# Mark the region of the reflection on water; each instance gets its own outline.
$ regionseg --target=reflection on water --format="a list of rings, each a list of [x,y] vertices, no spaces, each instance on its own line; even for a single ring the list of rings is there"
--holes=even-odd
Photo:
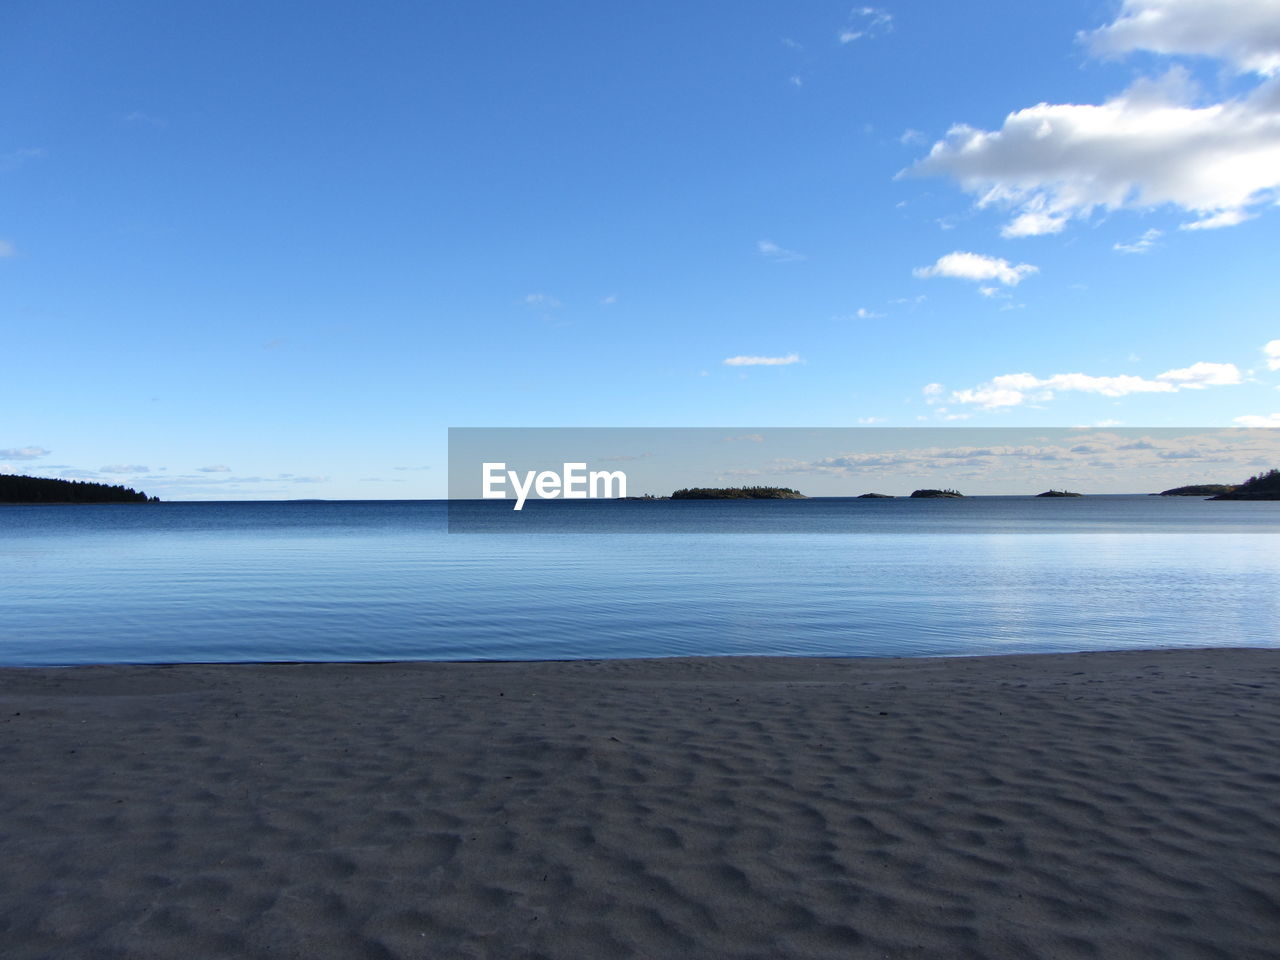
[[[554,520],[560,531],[543,535],[446,533],[446,506],[439,502],[261,503],[0,507],[0,664],[280,660],[524,659],[739,654],[914,656],[1171,646],[1276,645],[1280,608],[1280,506],[1135,497],[1052,501],[1000,498],[889,504],[898,511],[963,504],[967,514],[929,520],[919,511],[866,531],[867,501],[776,501],[748,505],[775,528],[753,536],[720,531],[743,518],[708,504],[703,532],[667,530],[653,518],[670,504],[603,504]],[[767,508],[805,506],[782,523]],[[1069,504],[1050,517],[1047,504]]]

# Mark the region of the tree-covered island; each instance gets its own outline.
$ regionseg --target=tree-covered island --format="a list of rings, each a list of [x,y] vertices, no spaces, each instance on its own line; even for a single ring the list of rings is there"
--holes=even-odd
[[[1051,489],[1036,495],[1038,497],[1056,498],[1065,497],[1082,497],[1081,493],[1063,490]]]
[[[806,499],[805,495],[796,490],[790,488],[763,486],[754,486],[750,487],[716,488],[683,488],[672,493],[671,499]]]
[[[958,491],[953,489],[940,489],[926,488],[924,489],[917,489],[910,494],[910,498],[962,498],[965,496]]]

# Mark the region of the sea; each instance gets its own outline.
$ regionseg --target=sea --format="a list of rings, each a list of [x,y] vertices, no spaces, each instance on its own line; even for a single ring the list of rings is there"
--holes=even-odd
[[[531,501],[517,513],[508,501],[203,502],[0,506],[0,666],[197,662],[587,659],[724,655],[917,657],[1214,646],[1280,647],[1280,502],[1228,502],[1139,495],[1069,498],[981,497],[947,500],[817,498],[787,501]]]

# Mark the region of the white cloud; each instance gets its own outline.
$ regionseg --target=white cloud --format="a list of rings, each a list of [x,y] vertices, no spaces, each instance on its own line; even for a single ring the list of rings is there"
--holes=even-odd
[[[1184,228],[1201,229],[1231,226],[1251,216],[1250,207],[1272,200],[1280,182],[1280,88],[1273,82],[1244,98],[1201,107],[1179,105],[1132,90],[1100,105],[1043,103],[1009,114],[1000,130],[986,131],[961,124],[953,127],[909,173],[955,177],[965,190],[978,196],[978,207],[997,205],[1010,208],[1015,214],[1002,230],[1004,236],[1029,236],[1060,232],[1071,218],[1087,217],[1096,209],[1150,209],[1171,205],[1196,216]]]
[[[227,465],[210,465],[197,468],[199,472],[206,473],[221,473],[230,472],[230,469]]]
[[[1199,362],[1189,367],[1167,371],[1150,379],[1132,375],[1096,376],[1079,373],[1056,374],[1047,378],[1039,378],[1029,373],[1000,375],[977,387],[953,392],[951,398],[952,402],[977,405],[990,409],[1018,406],[1028,400],[1043,402],[1053,399],[1056,392],[1081,392],[1115,398],[1140,393],[1172,393],[1180,390],[1239,384],[1243,381],[1239,370],[1232,364]]]
[[[16,249],[13,244],[6,240],[0,239],[0,258],[4,258],[14,256],[16,253]]]
[[[916,268],[913,273],[917,278],[950,277],[975,281],[995,280],[1007,286],[1016,286],[1024,277],[1038,272],[1038,268],[1029,264],[1012,265],[1006,260],[968,252],[957,251],[940,257],[932,266]]]
[[[1155,243],[1163,234],[1161,230],[1153,228],[1147,230],[1136,240],[1130,243],[1115,242],[1112,248],[1117,251],[1128,254],[1142,254],[1148,252]]]
[[[601,298],[600,303],[607,306],[613,305],[618,302],[618,296],[615,294]]]
[[[1022,391],[997,386],[993,383],[981,387],[953,392],[952,397],[952,402],[977,404],[987,409],[994,409],[1019,405],[1026,399]]]
[[[945,391],[944,385],[940,383],[934,382],[925,385],[922,389],[922,394],[927,398],[926,402],[931,404],[939,402],[941,397]]]
[[[1156,376],[1157,381],[1172,382],[1180,388],[1200,389],[1209,386],[1235,385],[1242,382],[1241,374],[1234,364],[1220,363],[1198,362],[1189,367],[1171,370]]]
[[[100,467],[99,473],[116,474],[142,474],[150,472],[150,468],[145,465],[129,464],[118,464]]]
[[[1267,365],[1269,370],[1280,370],[1280,339],[1276,339],[1268,342],[1262,349],[1267,358]]]
[[[1242,426],[1252,428],[1280,428],[1280,411],[1267,416],[1253,415],[1247,415],[1234,418],[1234,422]]]
[[[1234,226],[1253,218],[1256,214],[1248,213],[1241,209],[1230,209],[1204,216],[1200,219],[1179,225],[1179,229],[1190,230],[1218,229],[1224,227]]]
[[[1280,6],[1273,0],[1125,0],[1119,17],[1111,24],[1083,36],[1099,54],[1119,54],[1142,50],[1168,55],[1188,54],[1212,57],[1228,61],[1242,72],[1254,72],[1268,76],[1280,73]]]
[[[19,448],[12,448],[0,449],[0,458],[7,460],[27,460],[36,459],[48,455],[51,451],[41,447],[33,446]]]
[[[838,33],[839,44],[844,45],[866,37],[873,37],[892,28],[892,15],[883,10],[867,6],[863,6],[852,11],[848,25]]]
[[[736,356],[727,358],[721,362],[729,366],[780,366],[789,365],[801,362],[800,356],[794,352],[786,356],[780,357],[748,356]]]
[[[1280,2],[1269,0],[1125,0],[1118,19],[1086,37],[1095,53],[1123,53],[1140,49],[1166,55],[1196,54],[1224,59],[1241,71],[1268,77],[1241,96],[1205,105],[1185,69],[1176,65],[1158,80],[1140,79],[1122,93],[1100,104],[1039,104],[1009,113],[1000,129],[989,131],[959,123],[906,173],[953,177],[985,207],[997,205],[1013,213],[1001,232],[1010,237],[1060,233],[1071,219],[1088,217],[1096,210],[1177,208],[1192,216],[1183,229],[1210,229],[1234,226],[1256,215],[1256,209],[1275,200],[1280,187]]]
[[[769,240],[759,240],[756,245],[758,252],[762,255],[777,262],[786,262],[804,260],[805,256],[798,252],[784,248]]]
[[[868,417],[859,417],[856,422],[861,425],[872,425],[885,422],[885,418],[870,416]]]
[[[859,307],[855,313],[855,316],[859,319],[873,319],[882,318],[886,315],[876,312],[864,307]]]

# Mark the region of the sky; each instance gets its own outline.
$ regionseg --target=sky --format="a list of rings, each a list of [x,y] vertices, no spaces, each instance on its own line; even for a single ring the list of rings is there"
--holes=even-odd
[[[925,427],[1262,428],[1280,423],[1280,0],[1128,0],[1026,4],[702,2],[463,2],[281,5],[15,0],[0,12],[0,471],[124,483],[168,499],[411,498],[446,495],[448,427]]]

